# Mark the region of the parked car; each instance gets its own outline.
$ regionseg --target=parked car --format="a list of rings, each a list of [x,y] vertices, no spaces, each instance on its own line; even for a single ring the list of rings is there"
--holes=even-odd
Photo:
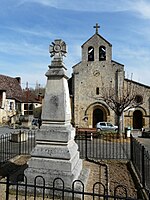
[[[117,131],[118,128],[119,127],[112,124],[109,122],[98,122],[96,125],[97,130],[109,130],[107,131],[111,130],[112,132],[112,130]]]

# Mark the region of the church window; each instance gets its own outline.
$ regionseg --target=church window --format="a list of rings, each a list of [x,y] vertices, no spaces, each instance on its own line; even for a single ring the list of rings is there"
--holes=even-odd
[[[99,87],[96,87],[96,95],[99,95]]]
[[[94,49],[91,45],[88,49],[88,61],[94,61]]]
[[[138,104],[143,102],[143,97],[140,95],[136,95],[135,98],[135,102]]]
[[[99,49],[99,61],[107,60],[106,59],[106,47],[104,46],[100,46]]]

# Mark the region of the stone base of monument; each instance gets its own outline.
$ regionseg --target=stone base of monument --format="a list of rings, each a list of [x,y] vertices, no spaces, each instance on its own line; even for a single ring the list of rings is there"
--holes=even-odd
[[[36,137],[36,145],[34,149],[31,153],[31,158],[28,162],[28,167],[25,171],[25,175],[27,178],[28,184],[34,184],[35,178],[39,176],[44,177],[42,178],[37,178],[36,180],[38,185],[43,184],[43,179],[45,183],[48,187],[53,187],[53,183],[56,178],[62,179],[64,183],[64,187],[72,189],[72,183],[76,180],[82,180],[85,187],[88,179],[88,174],[89,174],[88,170],[82,169],[82,161],[79,157],[78,146],[75,142],[73,138],[74,138],[75,130],[70,125],[65,127],[63,126],[53,126],[50,128],[46,127],[42,128],[37,132]],[[58,181],[54,184],[58,189],[62,185],[62,181]]]
[[[26,198],[35,198],[35,196],[38,200],[40,198],[47,199],[63,199],[70,200],[74,199],[75,200],[79,200],[83,199],[84,193],[85,192],[87,192],[86,189],[87,182],[89,177],[90,170],[89,169],[85,169],[83,168],[77,180],[74,180],[70,186],[66,187],[65,182],[61,181],[63,180],[59,178],[54,179],[52,183],[52,178],[49,177],[49,174],[45,174],[44,179],[43,176],[39,175],[32,180],[30,183],[28,179],[24,179],[25,182],[23,184],[23,176],[20,176],[19,174],[19,182],[17,192],[18,190],[18,198],[26,196]],[[16,185],[13,185],[9,187],[9,190],[10,194],[16,194]],[[26,180],[28,185],[26,189]],[[45,181],[48,180],[48,183]],[[34,177],[32,174],[32,178]]]
[[[77,179],[71,181],[72,178],[69,174],[64,175],[67,176],[64,181],[62,175],[57,175],[56,173],[54,177],[54,174],[52,178],[52,174],[48,174],[46,171],[46,174],[41,176],[39,175],[37,175],[30,183],[28,180],[28,184],[32,185],[36,185],[36,196],[42,196],[44,191],[45,197],[46,196],[49,197],[55,196],[56,200],[58,195],[61,200],[63,192],[64,194],[65,199],[70,200],[73,198],[73,191],[74,193],[74,199],[83,199],[83,194],[81,193],[86,191],[86,187],[89,176],[90,171],[89,169],[85,169],[83,168],[80,173],[80,174]],[[28,187],[28,195],[33,196],[35,195],[35,187]],[[22,191],[25,189],[20,187],[19,186],[19,190]],[[71,184],[66,184],[68,181],[68,179],[70,183]],[[35,175],[30,176],[33,178],[34,176]],[[71,177],[70,181],[69,179]],[[42,187],[37,187],[40,186]],[[45,187],[44,185],[45,183]]]
[[[53,180],[56,178],[61,178],[64,182],[66,187],[70,187],[71,186],[73,181],[77,179],[78,179],[79,176],[82,168],[82,160],[79,160],[76,164],[73,169],[71,169],[72,167],[70,161],[68,163],[65,161],[60,161],[56,159],[55,160],[47,159],[41,159],[37,158],[39,159],[32,159],[30,160],[28,169],[25,171],[25,175],[27,175],[27,177],[28,181],[33,182],[34,178],[39,175],[41,175],[45,180],[46,184],[51,185],[52,187]]]

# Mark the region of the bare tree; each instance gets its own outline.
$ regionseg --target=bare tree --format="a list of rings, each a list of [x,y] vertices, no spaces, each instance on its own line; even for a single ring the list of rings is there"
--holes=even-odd
[[[144,91],[143,87],[139,87],[139,85],[135,82],[131,80],[125,79],[123,83],[123,84],[116,88],[113,86],[112,85],[112,84],[106,87],[104,87],[104,83],[101,92],[100,99],[107,103],[107,104],[115,113],[117,117],[118,132],[117,132],[119,137],[122,133],[121,119],[124,111],[126,111],[132,108],[134,108],[142,104],[143,103]]]

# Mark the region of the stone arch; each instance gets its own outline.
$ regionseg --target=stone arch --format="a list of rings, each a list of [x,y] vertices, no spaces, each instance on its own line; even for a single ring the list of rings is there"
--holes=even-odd
[[[135,110],[133,113],[133,129],[141,129],[143,126],[143,114],[141,110]]]
[[[92,127],[95,127],[97,122],[102,121],[107,121],[109,116],[110,116],[110,112],[108,108],[105,104],[97,102],[96,103],[90,104],[86,110],[85,112],[85,116],[89,117],[88,118],[88,120]]]
[[[137,110],[140,110],[142,112],[143,116],[146,116],[147,114],[146,110],[143,108],[139,106],[139,107],[135,109],[136,108],[130,109],[129,110],[127,115],[131,117],[132,115],[133,117],[133,113]]]
[[[89,48],[88,46],[88,61],[94,61],[94,47],[90,46]]]
[[[99,49],[99,61],[107,60],[106,59],[106,47],[104,46],[100,46]]]
[[[93,127],[96,127],[96,125],[98,122],[107,121],[107,117],[105,109],[102,108],[104,107],[97,107],[99,108],[95,108],[93,111],[93,118],[92,116],[93,124],[92,123]]]
[[[136,108],[132,108],[125,112],[125,126],[130,126],[134,129],[139,129],[139,127],[141,128],[145,125],[146,121],[147,112],[146,111],[143,107],[140,106]],[[138,116],[140,117],[139,119],[139,123],[138,120]]]

